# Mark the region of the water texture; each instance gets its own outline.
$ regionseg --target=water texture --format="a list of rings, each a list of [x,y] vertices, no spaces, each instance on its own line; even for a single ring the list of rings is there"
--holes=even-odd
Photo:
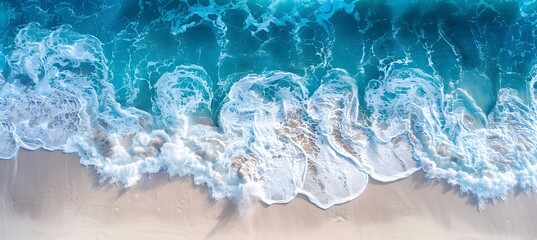
[[[504,197],[513,190],[537,190],[537,105],[536,86],[537,4],[532,1],[452,1],[226,0],[139,0],[93,0],[77,1],[31,1],[1,1],[0,6],[0,114],[0,159],[13,159],[19,148],[56,150],[79,153],[82,164],[96,169],[102,180],[130,186],[151,173],[165,172],[171,175],[192,177],[196,184],[206,185],[215,199],[229,198],[239,202],[254,197],[268,204],[289,202],[298,194],[303,194],[322,209],[354,199],[363,192],[370,177],[383,183],[404,178],[421,169],[430,178],[445,180],[482,202]]]

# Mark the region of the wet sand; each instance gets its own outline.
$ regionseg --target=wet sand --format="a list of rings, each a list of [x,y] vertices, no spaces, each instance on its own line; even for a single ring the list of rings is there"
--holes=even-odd
[[[481,212],[470,196],[461,196],[455,188],[442,183],[425,179],[422,173],[417,173],[406,179],[387,184],[371,181],[363,194],[352,201],[323,211],[300,196],[287,204],[267,206],[255,200],[238,206],[229,201],[215,201],[210,198],[204,186],[194,186],[189,178],[168,177],[163,174],[149,175],[130,189],[108,183],[100,184],[98,174],[91,168],[81,166],[76,155],[40,150],[34,151],[20,150],[16,159],[0,162],[0,236],[5,239],[226,239],[328,239],[336,237],[342,239],[537,239],[537,195],[524,193],[513,194],[503,201],[488,205]]]

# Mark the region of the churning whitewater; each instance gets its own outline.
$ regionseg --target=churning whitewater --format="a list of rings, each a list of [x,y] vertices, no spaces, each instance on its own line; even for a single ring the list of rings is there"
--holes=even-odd
[[[95,168],[103,180],[130,186],[151,173],[164,172],[172,176],[187,176],[208,187],[215,199],[229,198],[240,202],[253,196],[268,204],[289,202],[298,194],[303,194],[321,209],[354,199],[365,190],[369,177],[384,183],[404,178],[421,169],[429,178],[442,179],[475,196],[480,202],[503,197],[516,189],[537,190],[537,103],[536,88],[537,4],[531,1],[454,1],[224,0],[175,1],[161,0],[40,1],[3,1],[0,5],[0,155],[3,160],[15,157],[19,148],[57,150],[80,155],[81,164]]]

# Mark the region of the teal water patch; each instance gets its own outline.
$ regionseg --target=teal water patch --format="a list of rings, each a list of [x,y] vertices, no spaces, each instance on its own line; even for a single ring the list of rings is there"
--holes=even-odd
[[[515,189],[533,190],[537,188],[535,73],[537,4],[531,2],[417,1],[247,1],[122,1],[42,1],[28,3],[12,1],[0,3],[0,87],[0,154],[1,159],[13,158],[19,148],[57,150],[79,153],[82,164],[94,167],[104,181],[119,182],[129,187],[149,173],[164,172],[173,175],[193,177],[195,183],[208,185],[214,199],[229,198],[241,202],[253,196],[269,204],[287,202],[302,193],[319,207],[324,208],[351,200],[364,191],[370,177],[384,183],[404,178],[421,169],[431,178],[442,179],[475,196],[480,202],[504,197]]]

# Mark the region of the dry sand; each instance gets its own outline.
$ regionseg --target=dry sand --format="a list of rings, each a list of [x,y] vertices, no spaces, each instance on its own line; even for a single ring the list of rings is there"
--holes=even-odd
[[[77,156],[54,152],[21,150],[16,160],[0,161],[0,239],[175,239],[405,239],[537,239],[537,203],[535,194],[521,194],[510,196],[507,200],[488,206],[480,212],[470,197],[460,196],[454,188],[445,185],[424,180],[423,174],[416,174],[405,180],[387,184],[372,182],[361,196],[351,202],[324,210],[317,208],[302,197],[298,197],[288,204],[267,206],[257,202],[247,203],[238,208],[228,201],[214,201],[210,199],[204,187],[194,186],[189,179],[181,178],[169,178],[161,174],[156,174],[128,189],[110,184],[99,185],[97,175],[93,169],[80,166]]]

